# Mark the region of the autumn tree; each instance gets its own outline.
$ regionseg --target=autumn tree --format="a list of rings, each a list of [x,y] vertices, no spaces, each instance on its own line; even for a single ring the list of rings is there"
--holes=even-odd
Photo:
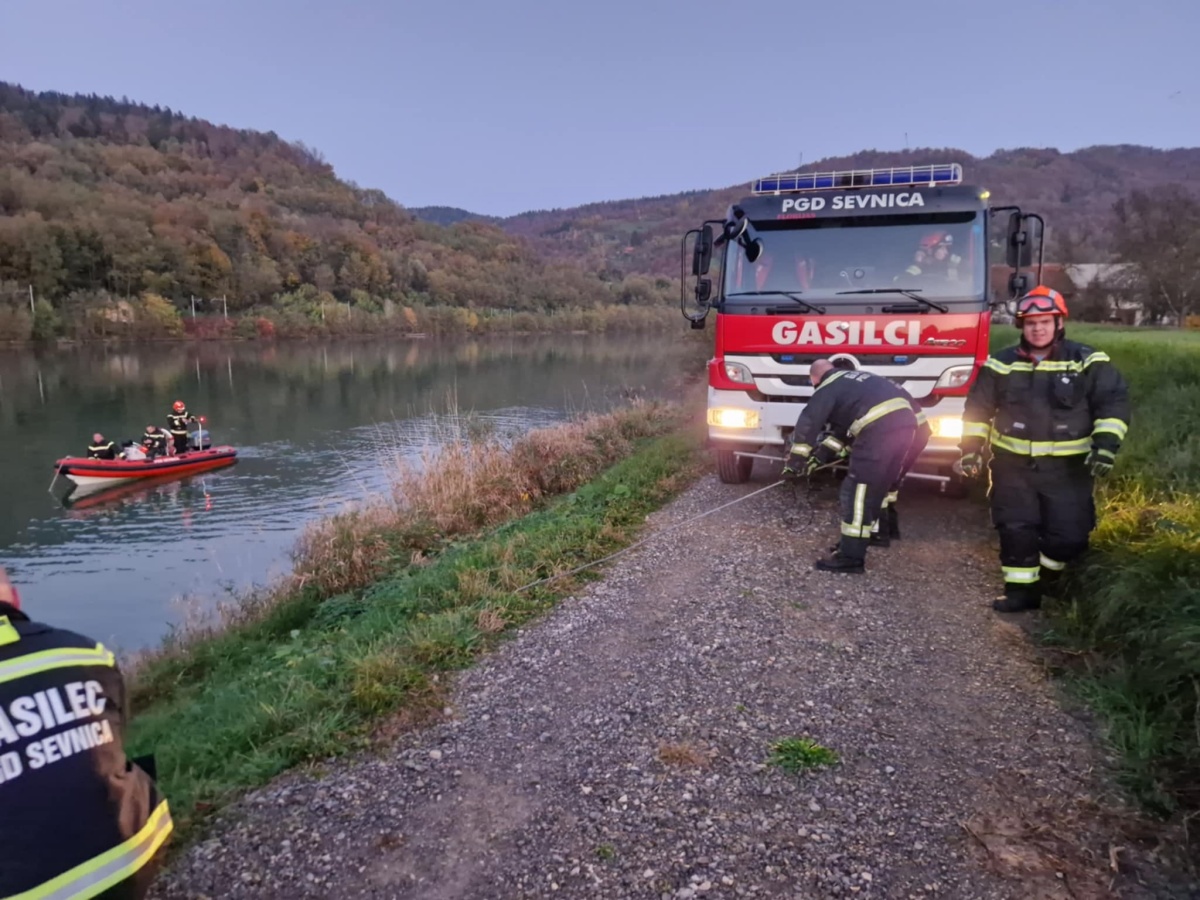
[[[1196,262],[1200,257],[1200,198],[1175,188],[1149,191],[1135,191],[1114,205],[1113,239],[1117,260],[1130,266],[1130,277],[1141,296],[1145,312],[1153,320],[1181,323],[1185,317],[1200,311],[1200,268]]]

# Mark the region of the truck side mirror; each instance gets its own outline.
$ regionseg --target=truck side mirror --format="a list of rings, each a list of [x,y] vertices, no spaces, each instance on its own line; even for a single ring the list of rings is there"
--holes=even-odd
[[[1025,268],[1032,265],[1033,253],[1032,241],[1029,232],[1026,227],[1026,219],[1018,212],[1012,212],[1009,217],[1006,246],[1006,262],[1009,267],[1015,269]]]
[[[701,276],[708,273],[712,260],[714,236],[712,226],[704,225],[699,231],[693,250],[692,271],[693,276]]]

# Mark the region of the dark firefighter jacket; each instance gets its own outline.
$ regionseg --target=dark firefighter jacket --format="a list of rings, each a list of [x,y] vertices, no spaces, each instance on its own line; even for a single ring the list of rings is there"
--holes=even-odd
[[[1118,452],[1131,420],[1127,385],[1107,354],[1076,342],[1060,340],[1046,359],[1038,363],[1018,345],[1004,350],[987,359],[966,399],[960,447],[964,453],[979,453],[988,442],[996,452],[1035,457],[1067,457],[1089,453],[1093,447]]]
[[[179,414],[172,413],[168,415],[169,430],[174,434],[185,434],[188,430],[188,424],[195,421],[195,418],[186,412]]]
[[[146,431],[143,436],[143,442],[153,450],[157,452],[165,452],[167,448],[167,434],[161,428],[153,432]]]
[[[77,634],[30,621],[17,607],[0,602],[0,811],[0,897],[30,899],[94,896],[128,878],[148,863],[173,829],[168,806],[145,771],[127,762],[123,745],[125,721],[124,686],[112,653],[102,645]]]
[[[899,410],[916,411],[910,394],[886,378],[866,372],[835,369],[826,374],[799,416],[793,435],[793,452],[808,455],[821,432],[827,429],[844,440],[854,440],[865,427]]]
[[[91,444],[88,449],[87,457],[106,460],[112,460],[116,458],[117,451],[115,442],[110,439],[104,442]]]

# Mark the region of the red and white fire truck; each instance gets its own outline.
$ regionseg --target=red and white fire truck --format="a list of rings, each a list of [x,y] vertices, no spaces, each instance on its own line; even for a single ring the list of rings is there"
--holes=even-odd
[[[751,195],[731,207],[723,220],[712,220],[684,235],[682,265],[691,246],[693,283],[684,278],[682,312],[695,328],[703,328],[710,310],[716,313],[715,352],[708,365],[708,435],[723,482],[745,482],[756,458],[779,459],[800,411],[810,395],[809,365],[818,358],[846,358],[856,367],[891,378],[922,404],[934,434],[911,476],[939,480],[945,490],[958,491],[963,487],[951,467],[958,458],[964,397],[987,356],[992,307],[988,282],[988,244],[996,213],[1009,212],[1002,232],[1012,273],[1008,285],[1011,298],[1037,282],[1020,270],[1032,264],[1034,235],[1041,246],[1044,222],[1011,206],[989,208],[989,191],[964,184],[959,163],[895,168],[774,175],[754,182]],[[716,292],[708,275],[715,248],[720,248]]]

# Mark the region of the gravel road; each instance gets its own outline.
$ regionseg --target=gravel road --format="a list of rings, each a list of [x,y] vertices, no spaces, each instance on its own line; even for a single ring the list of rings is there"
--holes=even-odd
[[[378,755],[330,762],[321,773],[290,773],[236,805],[162,877],[155,898],[214,898],[801,898],[822,897],[1055,898],[1200,896],[1177,881],[1171,889],[1161,862],[1129,835],[1137,820],[1113,800],[1087,718],[1067,712],[1018,624],[989,610],[1000,587],[992,533],[981,509],[913,485],[902,502],[904,539],[870,553],[865,576],[819,574],[811,563],[836,540],[836,486],[809,495],[781,486],[666,535],[612,562],[604,575],[458,679],[441,722],[404,735]],[[759,469],[753,483],[733,487],[708,476],[652,518],[651,533],[769,484],[775,473]],[[775,740],[807,736],[840,754],[840,763],[795,775],[767,763]]]

